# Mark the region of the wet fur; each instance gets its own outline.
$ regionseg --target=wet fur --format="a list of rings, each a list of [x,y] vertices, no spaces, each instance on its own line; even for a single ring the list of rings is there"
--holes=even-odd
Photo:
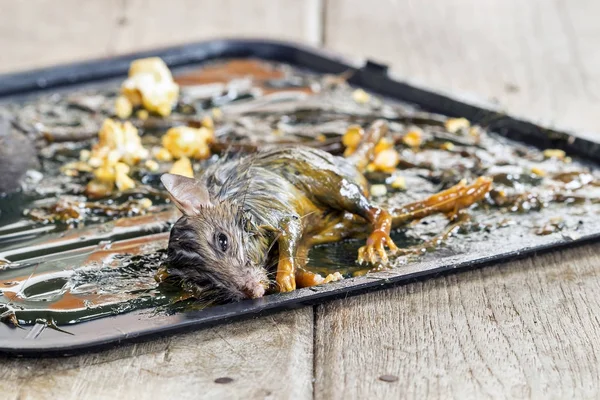
[[[208,192],[210,205],[203,206],[195,215],[185,215],[173,226],[169,244],[168,255],[171,274],[180,278],[183,286],[194,293],[196,297],[215,296],[220,301],[238,300],[247,297],[244,289],[260,282],[267,283],[273,277],[277,264],[277,227],[284,218],[301,218],[318,210],[328,210],[327,205],[320,204],[319,191],[315,187],[323,188],[323,177],[332,176],[351,179],[362,177],[355,168],[344,160],[318,150],[301,147],[293,147],[260,152],[249,156],[229,158],[215,163],[204,171],[198,180]],[[215,238],[220,232],[225,233],[233,247],[225,255],[215,244]]]

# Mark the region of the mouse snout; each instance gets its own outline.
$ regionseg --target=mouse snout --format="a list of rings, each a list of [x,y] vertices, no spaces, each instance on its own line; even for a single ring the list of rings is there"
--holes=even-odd
[[[252,282],[254,283],[249,283],[245,285],[242,289],[242,292],[248,297],[246,298],[255,299],[262,297],[265,293],[265,287],[259,282]]]
[[[248,268],[241,275],[238,281],[237,286],[245,298],[255,299],[263,297],[268,287],[268,279],[265,272],[262,269]]]

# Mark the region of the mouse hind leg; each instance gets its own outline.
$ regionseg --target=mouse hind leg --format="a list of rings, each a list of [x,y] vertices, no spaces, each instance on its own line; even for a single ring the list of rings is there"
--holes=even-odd
[[[460,181],[457,185],[431,196],[424,200],[415,202],[396,208],[389,210],[392,217],[392,227],[396,228],[410,221],[420,219],[436,213],[442,213],[446,215],[451,219],[454,219],[459,211],[466,208],[483,199],[487,193],[491,190],[492,184],[492,178],[481,176],[468,186],[465,181]]]
[[[353,218],[348,220],[349,225],[358,226],[363,225],[365,220],[370,226],[370,234],[368,235],[366,245],[359,249],[358,258],[359,263],[367,262],[372,263],[382,262],[387,263],[388,259],[386,248],[387,247],[394,252],[398,249],[390,236],[392,225],[392,218],[391,214],[382,208],[370,202],[366,196],[363,190],[358,184],[346,179],[339,177],[340,179],[330,181],[326,191],[318,191],[314,194],[318,197],[319,202],[333,209],[338,210],[345,211],[363,219],[361,222],[359,218]],[[323,231],[331,228],[331,226],[323,226]],[[324,236],[317,233],[317,236]],[[353,230],[349,226],[349,230]]]

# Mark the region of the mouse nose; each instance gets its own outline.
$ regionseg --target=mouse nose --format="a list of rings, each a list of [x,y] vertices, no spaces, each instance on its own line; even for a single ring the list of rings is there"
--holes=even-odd
[[[245,286],[242,290],[245,295],[249,298],[252,299],[256,299],[262,297],[263,297],[264,293],[265,293],[265,289],[263,285],[259,283],[254,283],[256,284],[249,284]]]

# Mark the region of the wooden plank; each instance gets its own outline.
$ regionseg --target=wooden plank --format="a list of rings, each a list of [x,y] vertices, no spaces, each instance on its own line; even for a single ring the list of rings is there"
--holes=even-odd
[[[312,372],[313,316],[312,307],[273,315],[135,345],[123,346],[110,351],[70,358],[33,360],[0,358],[0,392],[5,400],[84,399],[190,399],[207,398],[230,399],[242,398],[249,399],[303,399],[312,398]],[[231,383],[215,383],[217,378],[233,378]]]
[[[584,398],[597,398],[600,394],[600,322],[597,317],[600,304],[600,245],[596,244],[530,258],[503,265],[450,276],[322,305],[317,308],[315,350],[315,393],[317,399],[354,398]],[[386,382],[379,379],[383,374],[398,377],[396,382]]]
[[[597,50],[600,27],[596,19],[600,12],[600,1],[590,0],[548,2],[544,0],[499,0],[479,1],[476,5],[470,0],[432,0],[425,2],[417,0],[328,0],[326,6],[325,43],[327,47],[351,56],[366,56],[390,63],[394,72],[413,81],[438,89],[472,93],[499,101],[501,107],[514,114],[534,118],[539,122],[580,130],[600,131],[600,56]]]
[[[59,2],[48,0],[15,1],[0,0],[0,46],[2,50],[0,72],[34,68],[54,64],[108,56],[219,37],[260,37],[313,42],[320,29],[319,7],[314,0],[306,2],[293,0],[274,1],[260,0],[250,2],[243,0],[175,0],[168,2],[157,0],[63,0]]]

